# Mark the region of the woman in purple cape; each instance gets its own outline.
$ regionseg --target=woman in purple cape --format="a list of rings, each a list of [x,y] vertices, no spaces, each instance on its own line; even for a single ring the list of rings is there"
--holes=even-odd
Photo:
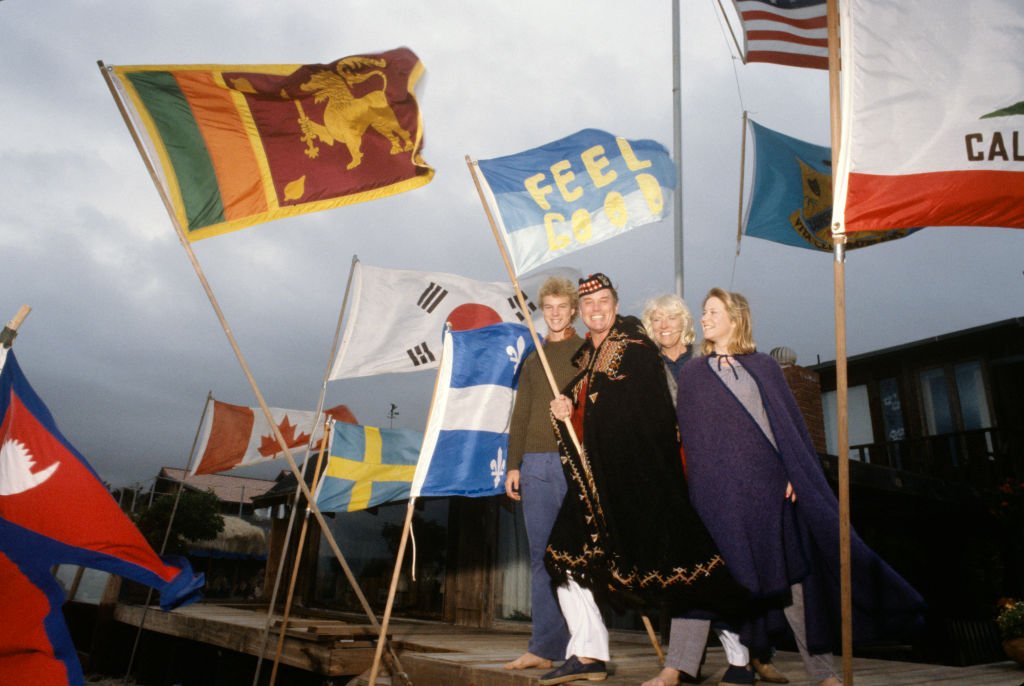
[[[833,666],[832,650],[840,624],[839,601],[839,522],[837,501],[827,482],[802,417],[778,364],[770,356],[756,352],[748,303],[742,295],[715,288],[705,298],[701,325],[704,331],[703,356],[690,360],[679,374],[677,413],[687,463],[690,498],[721,552],[734,578],[751,593],[752,601],[738,633],[743,643],[755,654],[771,645],[771,636],[791,627],[811,681],[827,686],[840,683]],[[851,530],[851,558],[854,636],[858,639],[877,638],[901,625],[917,620],[924,605],[921,596]]]

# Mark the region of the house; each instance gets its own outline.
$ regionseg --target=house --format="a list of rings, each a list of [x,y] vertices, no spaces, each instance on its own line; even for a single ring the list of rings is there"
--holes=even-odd
[[[965,638],[972,633],[995,639],[992,623],[994,604],[1000,596],[1024,597],[1024,392],[1024,318],[1017,317],[851,357],[848,361],[848,412],[852,521],[859,532],[913,583],[929,602],[930,643],[951,652],[963,651],[959,664],[980,661],[985,650]],[[828,362],[810,368],[820,375],[827,454],[837,454],[835,362]]]
[[[253,516],[266,513],[257,513],[254,504],[254,499],[270,490],[277,483],[272,480],[235,476],[226,474],[206,474],[188,475],[184,469],[162,467],[156,478],[152,490],[153,495],[173,494],[179,484],[183,484],[186,488],[202,492],[211,491],[216,495],[221,504],[222,514],[232,514],[240,517]]]
[[[209,599],[253,599],[262,596],[268,548],[269,513],[258,508],[253,500],[272,489],[276,481],[220,474],[189,475],[182,469],[163,467],[156,477],[149,499],[172,496],[183,483],[186,489],[202,492],[211,492],[218,498],[225,528],[212,540],[191,542],[186,554],[195,571],[206,573],[205,597]]]

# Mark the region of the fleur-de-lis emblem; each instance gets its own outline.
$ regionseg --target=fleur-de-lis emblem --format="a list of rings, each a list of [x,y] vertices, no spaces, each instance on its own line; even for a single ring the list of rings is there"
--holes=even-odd
[[[501,482],[505,474],[506,464],[502,448],[499,447],[496,458],[491,460],[490,463],[491,474],[494,480],[494,487],[497,488]]]
[[[525,347],[525,342],[523,336],[518,336],[515,347],[511,345],[507,346],[506,349],[510,362],[513,363],[513,376],[518,369],[519,364],[522,362],[523,354]]]

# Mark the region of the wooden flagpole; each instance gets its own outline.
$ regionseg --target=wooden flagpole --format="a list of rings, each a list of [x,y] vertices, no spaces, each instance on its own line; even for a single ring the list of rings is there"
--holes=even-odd
[[[845,284],[845,249],[846,239],[844,228],[833,223],[835,327],[836,353],[837,437],[838,444],[837,469],[839,509],[839,539],[842,631],[841,644],[844,683],[848,686],[854,685],[852,661],[852,585],[850,539],[849,447],[848,434],[848,387],[847,370]],[[833,166],[832,180],[834,189],[841,137],[840,92],[840,58],[839,13],[837,0],[827,0],[827,19],[829,54],[829,87],[831,138]]]
[[[381,626],[381,636],[386,637],[398,584],[403,563],[406,546],[410,534],[414,510],[415,498],[410,497],[407,506],[407,510],[396,558]],[[383,641],[378,641],[368,680],[368,686],[376,686],[376,682],[382,655]]]
[[[316,519],[325,538],[353,586],[355,592],[372,627],[379,631],[379,624],[369,604],[354,580],[354,576],[303,478],[290,449],[274,419],[244,356],[191,246],[174,212],[172,204],[158,178],[153,164],[147,153],[126,109],[117,92],[107,68],[102,61],[97,61],[100,71],[130,132],[158,192],[181,244],[211,304],[234,353],[265,417],[272,430],[292,473],[296,478],[300,489],[308,501],[310,510]]]
[[[268,604],[267,614],[261,638],[261,648],[258,656],[252,684],[258,685],[276,605],[298,509],[297,507],[301,490],[297,484],[292,502],[294,506],[290,512],[280,557],[275,575],[273,588]],[[358,257],[353,255],[345,290],[325,373],[323,378],[315,416],[314,427],[318,425],[321,419],[330,372],[337,350],[341,327],[347,307],[353,275],[354,266],[358,261]],[[309,463],[309,454],[315,432],[311,430],[303,465],[303,482],[305,478],[305,473]],[[348,580],[356,589],[357,594],[361,592],[353,578]]]
[[[401,570],[403,564],[406,545],[411,532],[411,527],[413,518],[415,498],[410,495],[406,515],[397,553],[384,613],[382,619],[381,635],[386,637]],[[372,663],[368,682],[368,686],[376,686],[376,680],[381,659],[382,643],[378,643]],[[439,363],[427,416],[425,427],[429,425],[432,414],[436,405],[436,398],[441,374],[442,364]]]
[[[175,498],[159,552],[160,556],[165,554],[171,531],[187,476],[192,467],[201,432],[212,398],[212,389],[208,393],[189,454],[181,483],[175,493]],[[151,586],[147,592],[146,600],[133,644],[123,682],[126,683],[128,678],[131,674],[146,619],[154,590]]]
[[[278,640],[269,682],[269,686],[275,686],[277,674],[284,643],[291,608],[294,596],[294,591],[301,563],[304,544],[309,525],[309,510],[307,506],[296,548],[296,552],[281,621]],[[324,427],[320,447],[312,479],[312,491],[316,491],[318,481],[321,475],[321,471],[329,434],[333,426],[333,421],[326,421]],[[294,512],[298,508],[292,508]]]
[[[538,334],[532,320],[514,268],[509,257],[506,247],[500,235],[495,221],[476,172],[476,163],[467,155],[465,159],[488,221],[513,287],[517,300],[526,320],[536,352],[540,360],[554,398],[558,397],[561,392],[551,370]],[[570,436],[577,451],[582,455],[582,448],[571,422],[565,422]]]
[[[516,273],[513,267],[505,245],[500,235],[494,218],[476,172],[476,163],[467,155],[465,159],[491,229],[512,284],[518,301],[523,312],[536,350],[548,381],[554,398],[558,397],[561,392],[555,380],[534,325],[530,316]],[[571,421],[565,421],[565,425],[569,436],[578,454],[583,455],[583,448]],[[650,627],[650,621],[644,616],[645,624],[648,628],[648,634],[654,649],[661,662],[664,658],[660,643]]]
[[[20,326],[31,310],[31,307],[27,305],[22,305],[12,319],[8,321],[2,331],[0,331],[0,346],[7,349],[11,348]]]

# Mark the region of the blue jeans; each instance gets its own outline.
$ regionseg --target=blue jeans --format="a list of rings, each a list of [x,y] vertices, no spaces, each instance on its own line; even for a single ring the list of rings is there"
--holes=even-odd
[[[520,489],[529,548],[531,569],[531,598],[532,634],[528,648],[529,652],[547,659],[558,660],[566,658],[565,652],[569,635],[550,577],[544,565],[544,555],[552,528],[567,490],[558,452],[542,453],[528,453],[524,455],[520,471]]]

